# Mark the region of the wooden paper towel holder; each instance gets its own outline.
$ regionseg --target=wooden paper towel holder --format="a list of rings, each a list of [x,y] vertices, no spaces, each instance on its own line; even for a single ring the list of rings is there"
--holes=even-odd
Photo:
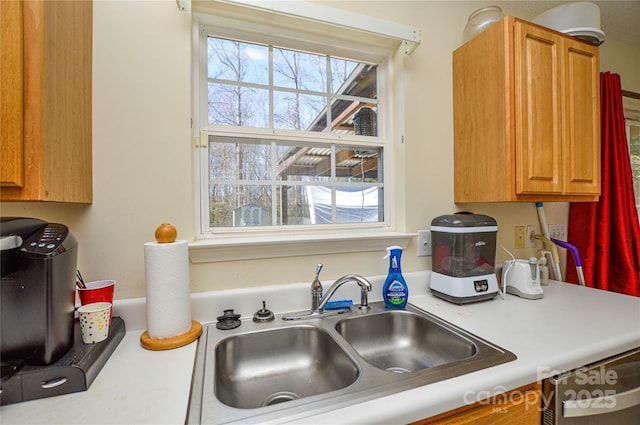
[[[156,351],[174,349],[187,345],[197,339],[202,333],[202,325],[198,321],[192,320],[192,325],[189,331],[175,337],[158,339],[151,338],[146,330],[143,333],[140,338],[140,342],[143,348]]]
[[[156,351],[174,349],[187,345],[199,338],[202,333],[202,326],[200,322],[192,320],[190,329],[184,333],[173,337],[165,338],[151,338],[146,329],[140,338],[140,342],[143,348]],[[175,242],[177,235],[175,227],[168,223],[163,223],[155,230],[155,236],[158,243],[170,243]]]

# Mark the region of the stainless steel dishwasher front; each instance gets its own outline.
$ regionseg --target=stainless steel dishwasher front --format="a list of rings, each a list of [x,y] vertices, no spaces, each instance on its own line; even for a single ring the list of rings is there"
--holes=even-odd
[[[555,375],[543,382],[543,425],[637,425],[640,418],[640,347],[566,373]]]

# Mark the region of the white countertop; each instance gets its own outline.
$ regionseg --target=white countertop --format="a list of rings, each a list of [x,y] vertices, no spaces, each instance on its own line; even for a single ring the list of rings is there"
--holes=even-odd
[[[544,298],[540,300],[526,300],[513,296],[460,306],[439,299],[424,293],[426,272],[405,276],[409,284],[411,303],[516,354],[517,360],[452,379],[443,381],[303,419],[297,418],[295,423],[318,424],[358,423],[377,424],[406,423],[438,414],[547,377],[557,371],[569,370],[640,346],[640,298],[555,282],[544,288]],[[109,424],[184,423],[186,413],[196,342],[181,348],[165,351],[147,351],[140,346],[139,338],[145,326],[144,299],[116,302],[114,313],[125,319],[127,334],[87,391],[4,406],[0,410],[1,424],[22,423]],[[278,313],[308,308],[308,284],[230,291],[223,291],[192,295],[192,317],[204,323],[212,321],[225,309],[234,308],[249,318],[261,305],[259,300],[266,299],[268,307]],[[356,288],[336,295],[359,300]],[[384,277],[372,278],[375,293],[379,292]],[[286,304],[284,299],[296,301],[296,305]],[[283,290],[287,290],[287,297],[281,296]],[[373,302],[381,297],[371,296]]]

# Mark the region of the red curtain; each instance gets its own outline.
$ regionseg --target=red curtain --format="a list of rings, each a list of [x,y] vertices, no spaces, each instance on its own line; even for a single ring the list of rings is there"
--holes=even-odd
[[[578,248],[587,286],[640,297],[640,227],[635,202],[628,146],[626,136],[622,102],[622,92],[619,74],[605,72],[600,74],[601,122],[601,194],[599,202],[579,203],[570,203],[568,241]],[[566,281],[574,283],[578,282],[575,265],[571,256],[567,256]]]

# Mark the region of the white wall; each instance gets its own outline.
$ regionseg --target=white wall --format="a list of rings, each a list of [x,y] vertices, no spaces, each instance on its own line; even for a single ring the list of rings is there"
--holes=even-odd
[[[175,0],[139,1],[100,0],[94,2],[93,138],[94,177],[94,203],[90,205],[31,203],[2,203],[1,215],[31,216],[68,224],[80,242],[79,266],[87,280],[113,278],[118,281],[116,298],[144,296],[143,243],[154,239],[154,230],[161,222],[168,221],[177,226],[180,239],[194,240],[195,230],[192,157],[190,139],[190,59],[191,31],[189,14],[178,11]],[[538,224],[534,204],[477,204],[456,206],[453,202],[453,140],[451,52],[462,43],[462,32],[468,15],[477,8],[497,2],[415,1],[341,1],[324,3],[421,28],[423,43],[406,59],[406,130],[405,137],[407,161],[404,178],[407,183],[406,232],[427,229],[432,218],[462,209],[492,215],[499,223],[498,241],[512,249],[514,225]],[[324,262],[323,280],[327,282],[343,274],[353,272],[368,275],[386,274],[387,264],[380,253],[317,256],[191,265],[192,292],[227,288],[311,281],[317,262]],[[602,47],[602,68],[621,73],[628,90],[640,91],[639,70],[640,50],[608,40]],[[416,257],[414,240],[403,257],[403,269],[407,271],[431,269],[431,258]],[[549,223],[566,223],[568,203],[545,204]],[[529,256],[533,250],[512,250],[519,257]],[[499,250],[497,262],[507,256]],[[506,13],[519,12],[505,8]]]
[[[614,40],[607,40],[600,48],[600,53],[601,71],[608,71],[620,74],[622,87],[623,89],[640,93],[640,49],[627,44],[621,43]]]

